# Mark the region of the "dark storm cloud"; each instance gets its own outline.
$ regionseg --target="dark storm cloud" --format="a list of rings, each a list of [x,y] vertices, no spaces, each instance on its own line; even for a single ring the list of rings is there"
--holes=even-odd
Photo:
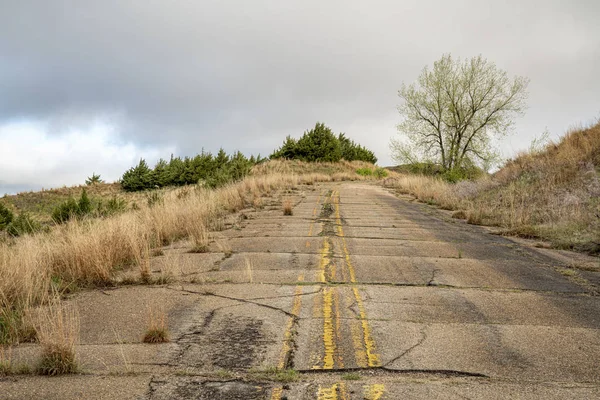
[[[522,126],[539,133],[546,125],[561,131],[565,124],[592,118],[600,111],[598,73],[600,69],[600,7],[597,1],[562,2],[554,1],[475,2],[373,1],[282,2],[274,1],[3,1],[0,14],[0,122],[18,119],[46,120],[58,135],[68,125],[85,125],[88,118],[105,117],[116,125],[123,141],[132,141],[143,146],[173,144],[184,154],[195,153],[203,146],[212,151],[220,147],[267,153],[288,134],[296,135],[320,120],[374,148],[381,160],[389,162],[387,145],[396,123],[397,90],[403,81],[414,81],[422,67],[430,64],[446,52],[465,57],[481,53],[511,73],[529,76],[532,81],[529,114]]]

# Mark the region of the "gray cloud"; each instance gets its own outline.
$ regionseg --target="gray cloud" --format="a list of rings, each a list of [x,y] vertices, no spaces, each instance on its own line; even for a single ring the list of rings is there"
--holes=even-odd
[[[504,144],[507,151],[520,149],[546,127],[556,136],[575,123],[588,121],[600,114],[600,80],[596,78],[600,67],[600,4],[596,1],[514,1],[485,3],[480,1],[339,1],[317,2],[151,0],[137,1],[2,1],[0,16],[0,124],[16,120],[43,120],[49,125],[48,135],[58,135],[70,126],[85,126],[86,120],[102,117],[115,124],[121,142],[154,147],[173,146],[182,154],[194,154],[203,147],[214,152],[219,146],[266,155],[289,134],[297,136],[320,120],[375,150],[383,165],[390,163],[387,145],[391,136],[395,134],[397,90],[403,81],[414,82],[421,69],[447,52],[466,58],[480,53],[511,73],[531,77],[529,111],[517,126],[517,134]]]

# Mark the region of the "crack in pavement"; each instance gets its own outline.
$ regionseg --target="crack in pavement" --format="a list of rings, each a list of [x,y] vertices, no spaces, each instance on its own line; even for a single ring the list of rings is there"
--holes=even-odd
[[[434,283],[436,273],[440,270],[438,269],[434,269],[433,268],[432,273],[430,280],[428,281],[426,286],[438,286],[438,284],[436,283]]]
[[[400,359],[405,356],[413,350],[419,346],[423,344],[423,343],[427,338],[426,330],[428,326],[424,325],[421,329],[420,333],[421,335],[420,339],[417,342],[417,343],[407,349],[402,353],[396,357],[392,359],[383,365],[383,367],[387,367]]]
[[[180,288],[182,289],[178,289],[169,287],[170,290],[178,291],[205,296],[211,296],[215,297],[222,298],[243,303],[251,304],[266,308],[283,313],[289,317],[298,318],[298,317],[291,313],[281,308],[245,299],[228,296],[222,295],[207,291],[201,292]]]

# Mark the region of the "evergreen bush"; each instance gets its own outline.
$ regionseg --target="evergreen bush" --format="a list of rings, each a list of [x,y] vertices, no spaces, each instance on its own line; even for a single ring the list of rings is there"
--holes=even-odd
[[[13,212],[4,205],[5,204],[0,203],[0,231],[6,229],[7,226],[13,221],[14,217],[14,216]]]
[[[22,212],[7,226],[6,230],[8,234],[14,237],[22,236],[26,234],[34,233],[41,230],[41,225],[36,221],[29,216],[26,212]]]
[[[342,159],[349,161],[363,161],[372,163],[376,163],[377,159],[372,151],[358,144],[346,137],[344,133],[340,133],[337,137],[332,133],[331,129],[322,123],[316,123],[314,128],[305,132],[301,138],[297,140],[287,136],[282,146],[271,154],[270,159],[276,159],[280,158],[287,159],[296,159],[311,162],[317,161],[322,162],[336,162]]]

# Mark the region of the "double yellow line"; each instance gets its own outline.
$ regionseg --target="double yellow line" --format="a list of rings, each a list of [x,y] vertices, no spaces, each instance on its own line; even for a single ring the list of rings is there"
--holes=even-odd
[[[315,302],[315,309],[323,320],[323,351],[312,369],[331,370],[344,367],[344,361],[338,344],[341,340],[341,327],[339,303],[340,292],[336,286],[323,287],[321,299],[322,303],[321,307]],[[381,362],[378,354],[361,295],[357,287],[353,284],[352,294],[358,309],[359,324],[350,323],[356,365],[363,368],[380,366]],[[351,259],[342,225],[340,210],[340,198],[339,191],[333,191],[325,202],[334,205],[336,230],[346,270],[340,269],[341,275],[349,277],[350,283],[357,284],[355,269]],[[331,237],[325,237],[319,253],[320,257],[318,273],[318,279],[322,284],[335,280],[336,268],[335,262],[331,257],[333,241]],[[291,351],[292,331],[295,319],[300,314],[301,304],[302,286],[296,286],[292,311],[293,317],[289,318],[284,337],[284,343],[281,353],[278,368],[282,369],[286,367],[287,358]],[[328,386],[319,386],[318,393],[318,400],[350,400],[345,382],[341,382]],[[378,384],[364,385],[364,399],[377,400],[381,398],[385,390],[384,385]],[[313,210],[313,218],[310,225],[308,236],[312,236],[322,194],[319,196]],[[283,389],[280,385],[272,390],[272,400],[281,400]],[[306,241],[306,248],[310,247],[310,240]],[[300,275],[298,280],[302,281],[304,276]],[[315,301],[320,298],[315,297]]]
[[[341,382],[342,383],[336,383],[330,386],[319,386],[317,397],[318,400],[349,400],[350,397],[347,389],[345,383]],[[383,384],[371,384],[363,386],[363,399],[368,400],[380,400],[385,392],[385,388]]]
[[[372,333],[367,317],[363,302],[357,287],[354,285],[352,289],[359,313],[359,318],[361,322],[364,347],[364,354],[362,348],[355,348],[357,360],[357,364],[362,367],[376,367],[381,366],[380,356],[376,352],[375,342],[373,338]],[[340,202],[339,192],[336,192],[334,199],[337,231],[338,235],[341,239],[342,245],[342,249],[345,261],[350,277],[350,282],[356,284],[356,276],[354,267],[350,258],[345,236],[342,225],[339,202]],[[354,337],[353,343],[357,344],[358,340]]]

